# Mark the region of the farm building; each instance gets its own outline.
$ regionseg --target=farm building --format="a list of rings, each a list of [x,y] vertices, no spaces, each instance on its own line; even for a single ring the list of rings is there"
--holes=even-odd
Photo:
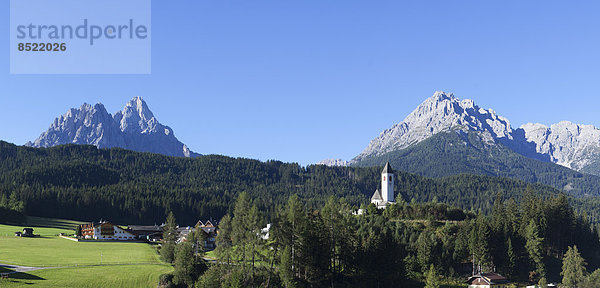
[[[35,237],[34,232],[33,234],[34,229],[32,228],[24,228],[22,232],[15,232],[15,236],[20,237]]]
[[[128,231],[134,235],[139,239],[147,240],[153,242],[162,239],[163,227],[158,225],[149,226],[135,225],[129,225],[128,227]]]
[[[107,221],[103,221],[99,222],[94,222],[80,225],[81,235],[83,237],[86,239],[109,240],[136,240],[137,237],[125,229],[119,226]]]

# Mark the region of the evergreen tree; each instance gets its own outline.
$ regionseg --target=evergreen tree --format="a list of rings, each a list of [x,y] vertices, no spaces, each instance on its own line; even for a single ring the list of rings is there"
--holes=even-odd
[[[247,244],[245,244],[249,246],[250,255],[250,259],[252,264],[251,277],[253,277],[256,263],[257,260],[261,260],[263,259],[256,259],[262,255],[258,251],[262,250],[263,244],[264,242],[260,235],[261,231],[261,227],[259,225],[260,218],[259,211],[257,205],[253,205],[249,212],[247,216],[246,222],[247,228],[250,232],[248,235]]]
[[[541,277],[539,281],[538,282],[538,287],[541,287],[546,288],[548,283],[547,284],[547,279],[545,277]]]
[[[514,270],[517,263],[517,256],[514,251],[512,242],[511,238],[508,238],[507,243],[506,267],[506,271],[505,273],[508,278],[510,278],[514,276]]]
[[[193,285],[195,281],[197,276],[195,268],[195,261],[193,255],[193,248],[191,243],[187,241],[179,245],[178,245],[175,257],[174,266],[174,272],[173,272],[175,284],[181,285],[183,284],[189,287]]]
[[[582,283],[580,283],[580,287],[583,288],[597,288],[598,284],[599,282],[600,284],[600,269],[598,269],[596,270],[585,278],[585,281],[582,281]]]
[[[426,279],[425,288],[440,288],[441,285],[440,284],[439,277],[436,272],[435,268],[433,264],[431,264],[426,274]]]
[[[586,265],[585,261],[581,256],[576,246],[572,246],[574,247],[569,247],[563,259],[562,269],[561,276],[563,277],[562,282],[562,286],[570,288],[578,287],[581,282],[583,282],[586,272]]]
[[[279,275],[284,287],[289,288],[296,287],[296,283],[294,273],[292,270],[292,260],[291,247],[286,246],[280,256]]]
[[[530,260],[535,264],[537,274],[541,277],[545,277],[545,266],[543,260],[543,238],[539,237],[538,227],[533,219],[532,219],[526,229],[526,249]]]
[[[196,288],[211,288],[220,287],[221,285],[221,276],[223,272],[221,268],[226,265],[212,265],[206,272],[201,275],[196,284]]]
[[[291,269],[296,277],[300,277],[299,253],[301,250],[301,238],[307,223],[307,219],[302,205],[297,195],[292,195],[289,200],[285,210],[285,222],[279,227],[288,230],[283,232],[283,234],[287,235],[287,239],[283,239],[285,244],[290,246],[291,252]]]
[[[228,214],[223,217],[219,223],[219,232],[216,239],[216,248],[215,252],[220,261],[224,261],[228,265],[226,266],[231,266],[232,240],[232,229],[231,218]]]
[[[163,229],[163,236],[162,245],[160,250],[160,254],[163,261],[171,263],[174,261],[175,248],[178,235],[177,234],[177,226],[174,214],[171,212],[169,212],[165,225]]]

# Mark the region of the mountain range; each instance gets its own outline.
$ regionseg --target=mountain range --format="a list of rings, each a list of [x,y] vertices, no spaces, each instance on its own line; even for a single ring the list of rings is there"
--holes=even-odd
[[[170,156],[189,157],[196,157],[200,155],[191,151],[188,147],[176,138],[172,129],[158,122],[144,100],[140,97],[135,97],[128,102],[122,110],[111,115],[101,103],[92,105],[85,103],[79,108],[73,108],[54,120],[47,131],[43,132],[35,141],[26,143],[25,146],[36,147],[50,147],[65,144],[89,144],[101,148],[107,148],[118,147],[135,151],[156,153]]]
[[[600,161],[600,129],[590,125],[581,125],[565,121],[549,126],[529,123],[513,129],[508,119],[497,114],[494,110],[481,108],[471,100],[460,100],[451,93],[439,91],[422,103],[401,122],[383,131],[358,155],[349,161],[338,159],[323,160],[320,164],[331,166],[380,166],[389,161],[395,169],[431,177],[443,177],[462,173],[509,177],[533,183],[539,182],[578,195],[600,195]],[[84,104],[78,108],[72,108],[55,120],[36,140],[25,145],[32,147],[50,147],[65,144],[89,144],[101,148],[119,147],[130,150],[182,157],[200,157],[176,138],[172,129],[158,122],[146,103],[141,97],[134,97],[119,111],[111,115],[101,103],[94,105]]]
[[[549,126],[529,123],[513,129],[508,119],[497,114],[494,110],[481,108],[475,104],[473,100],[460,100],[451,93],[439,91],[424,101],[401,122],[383,131],[358,155],[349,161],[328,159],[319,163],[324,165],[380,166],[389,161],[394,168],[431,177],[440,177],[463,173],[480,174],[516,178],[530,182],[539,182],[577,194],[600,194],[600,189],[587,184],[599,180],[600,170],[600,129],[590,125],[581,125],[565,121]]]
[[[417,144],[441,132],[476,133],[480,135],[487,145],[503,145],[524,156],[561,165],[574,170],[591,174],[600,175],[600,129],[590,125],[581,125],[566,121],[559,122],[548,127],[542,124],[527,123],[516,129],[512,127],[508,119],[499,115],[493,109],[485,109],[478,106],[470,99],[460,100],[451,93],[438,91],[420,105],[401,122],[384,131],[377,137],[357,156],[349,162],[350,165],[359,163],[369,158],[381,156],[394,151],[402,150]]]

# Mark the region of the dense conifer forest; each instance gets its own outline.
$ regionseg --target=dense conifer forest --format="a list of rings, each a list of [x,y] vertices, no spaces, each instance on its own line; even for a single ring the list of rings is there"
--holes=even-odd
[[[321,207],[331,195],[342,199],[356,209],[367,202],[379,184],[380,167],[328,167],[321,165],[302,167],[298,164],[275,161],[264,162],[248,159],[211,155],[190,159],[135,152],[117,148],[101,149],[86,145],[66,145],[49,148],[31,148],[0,142],[0,217],[18,218],[19,213],[35,216],[95,221],[102,219],[124,224],[149,224],[162,223],[170,210],[174,213],[181,225],[193,225],[199,219],[219,219],[232,210],[232,204],[240,193],[247,192],[261,211],[269,218],[275,217],[276,206],[284,204],[291,195],[297,195],[309,208]],[[434,179],[397,171],[395,187],[398,201],[418,203],[436,201],[462,209],[489,214],[499,192],[504,200],[512,198],[519,202],[528,183],[512,179],[479,175],[458,175]],[[596,197],[577,198],[568,196],[576,212],[585,212],[595,224],[599,218],[600,200]],[[560,193],[556,188],[532,183],[531,188],[535,193],[547,198]]]
[[[600,270],[596,270],[600,262],[600,244],[597,232],[582,215],[577,215],[563,194],[543,199],[530,188],[524,191],[520,205],[513,199],[496,198],[490,215],[460,210],[441,203],[398,203],[380,211],[370,204],[363,215],[356,215],[350,204],[341,199],[330,196],[322,206],[311,208],[294,194],[285,203],[277,206],[268,239],[264,239],[265,214],[247,193],[240,194],[232,211],[223,217],[217,239],[216,261],[208,265],[194,258],[192,246],[199,241],[192,236],[188,242],[177,245],[166,242],[162,245],[176,268],[173,275],[164,275],[163,282],[165,287],[417,287],[438,287],[442,284],[461,287],[473,270],[500,273],[516,284],[566,283],[566,287],[596,287]]]

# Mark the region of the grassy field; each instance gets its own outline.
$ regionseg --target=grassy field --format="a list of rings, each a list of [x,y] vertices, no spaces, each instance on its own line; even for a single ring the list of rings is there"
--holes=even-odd
[[[38,227],[43,227],[56,228],[70,230],[75,230],[78,225],[86,223],[86,222],[77,221],[73,220],[58,219],[50,218],[45,218],[29,216],[27,218],[27,225]]]
[[[154,247],[149,244],[143,243],[109,242],[76,242],[58,237],[59,233],[73,234],[74,230],[69,230],[76,225],[76,221],[53,219],[45,220],[42,218],[33,220],[41,225],[58,227],[60,228],[39,227],[35,225],[21,226],[0,225],[0,263],[36,267],[61,267],[33,271],[26,273],[11,274],[9,279],[0,279],[0,287],[14,287],[34,283],[33,287],[155,287],[160,275],[172,271],[172,266],[161,263]],[[20,231],[25,227],[34,227],[34,233],[41,237],[29,238],[14,237],[14,231]]]
[[[40,237],[30,238],[14,237],[14,231],[21,230],[19,226],[0,225],[0,262],[5,263],[41,267],[52,266],[56,267],[61,266],[101,264],[112,263],[160,263],[154,248],[148,244],[142,243],[112,242],[75,242],[55,236],[62,232],[74,233],[69,230],[50,228],[34,228],[34,234],[40,234]]]
[[[173,269],[168,265],[123,265],[119,266],[102,266],[78,268],[47,269],[43,270],[38,270],[27,273],[12,274],[10,279],[0,279],[0,287],[21,287],[25,286],[38,287],[156,287],[159,279],[159,275],[170,272]]]

